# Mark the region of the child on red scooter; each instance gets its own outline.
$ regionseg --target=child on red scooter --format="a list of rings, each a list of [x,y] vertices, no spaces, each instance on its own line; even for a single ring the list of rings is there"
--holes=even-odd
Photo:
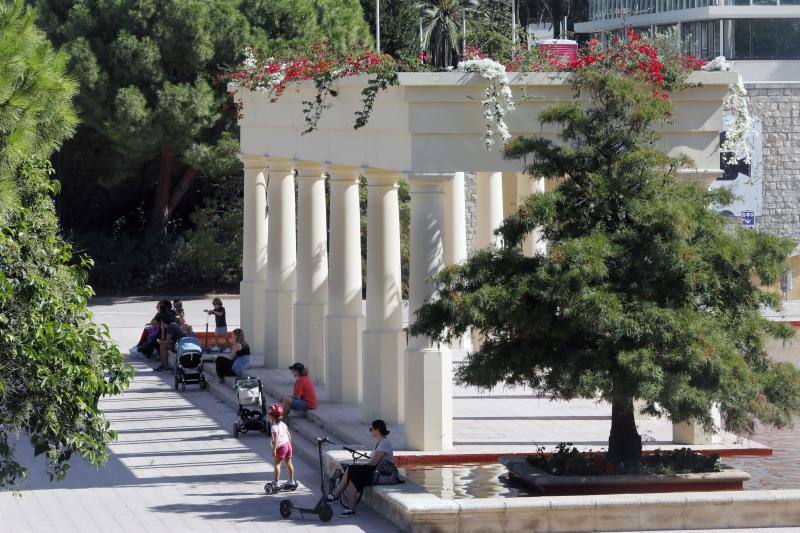
[[[272,448],[274,460],[274,464],[275,480],[274,484],[276,491],[281,489],[288,490],[294,490],[298,485],[294,478],[294,467],[291,460],[292,454],[291,436],[288,427],[283,420],[283,408],[280,404],[275,404],[270,406],[268,413],[270,420],[271,428]],[[288,470],[289,480],[284,487],[280,487],[281,463],[285,464]]]

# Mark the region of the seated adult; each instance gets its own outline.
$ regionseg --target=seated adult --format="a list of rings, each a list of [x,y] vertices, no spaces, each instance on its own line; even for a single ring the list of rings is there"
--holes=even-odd
[[[233,331],[234,337],[230,346],[230,352],[218,355],[215,360],[216,370],[220,383],[223,383],[225,376],[233,376],[240,377],[243,371],[250,367],[250,348],[246,341],[242,330],[238,328]]]
[[[144,357],[150,357],[157,344],[157,340],[160,329],[160,324],[155,316],[151,321],[149,325],[144,328],[139,341],[130,351],[130,355],[140,355]]]
[[[387,437],[390,432],[383,420],[374,420],[370,426],[370,432],[376,443],[368,463],[345,465],[346,469],[340,482],[334,491],[327,497],[328,501],[335,501],[343,492],[347,490],[347,503],[350,508],[344,511],[340,516],[350,516],[355,514],[355,507],[358,502],[357,496],[365,487],[373,485],[375,471],[382,462],[393,462],[393,447],[391,442]]]
[[[291,410],[306,411],[310,409],[315,409],[317,405],[317,398],[313,383],[309,376],[308,371],[302,363],[297,362],[289,367],[295,380],[292,397],[285,397],[281,400],[284,411],[284,418],[287,417]]]
[[[154,370],[157,372],[169,371],[168,357],[169,351],[173,349],[175,343],[184,336],[179,325],[175,321],[170,322],[170,317],[160,313],[157,317],[160,325],[160,334],[157,340],[161,365]]]

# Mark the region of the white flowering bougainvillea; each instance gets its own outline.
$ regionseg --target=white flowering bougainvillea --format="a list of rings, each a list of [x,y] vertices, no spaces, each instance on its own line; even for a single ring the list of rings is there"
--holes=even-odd
[[[491,149],[495,142],[495,137],[499,136],[504,143],[510,140],[511,136],[505,120],[507,113],[514,110],[514,105],[512,93],[506,71],[506,67],[502,64],[488,58],[466,60],[459,62],[457,66],[457,71],[476,73],[480,74],[490,82],[485,92],[485,97],[482,101],[484,118],[486,126],[484,137],[484,141],[487,149]]]
[[[725,121],[724,127],[726,135],[720,149],[726,159],[725,162],[729,164],[735,164],[740,160],[744,160],[747,164],[751,164],[752,154],[752,147],[748,140],[754,125],[753,120],[749,112],[746,96],[747,92],[744,86],[741,74],[737,73],[738,77],[737,83],[731,86],[731,92],[725,97],[724,108],[726,115],[733,118]],[[723,56],[718,56],[701,68],[705,71],[731,71],[733,67]]]

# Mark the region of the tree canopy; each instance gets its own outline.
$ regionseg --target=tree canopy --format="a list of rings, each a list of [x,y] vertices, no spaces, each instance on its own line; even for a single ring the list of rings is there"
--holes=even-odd
[[[73,131],[77,120],[71,101],[77,90],[76,82],[66,75],[67,54],[54,51],[43,33],[34,26],[35,13],[25,7],[22,0],[0,2],[0,179],[17,201],[4,205],[4,215],[0,222],[0,487],[13,484],[26,475],[28,469],[14,458],[17,439],[28,438],[36,455],[45,455],[49,474],[55,479],[65,476],[70,457],[77,453],[95,465],[107,458],[106,444],[115,437],[97,403],[102,396],[122,392],[132,374],[105,329],[95,324],[86,304],[93,291],[85,283],[90,259],[74,257],[70,246],[60,237],[52,196],[58,191],[58,182],[51,181],[48,158]]]
[[[235,110],[229,104],[225,84],[217,81],[223,69],[237,62],[244,47],[250,45],[274,54],[325,39],[344,49],[360,40],[369,41],[370,37],[358,0],[170,0],[163,2],[80,0],[66,3],[59,0],[34,0],[42,14],[43,25],[56,45],[64,45],[72,56],[72,70],[82,88],[76,101],[84,125],[107,139],[116,156],[114,167],[104,181],[112,183],[125,179],[142,179],[142,186],[155,192],[150,212],[150,229],[162,229],[202,170],[202,165],[223,132],[235,127]]]
[[[695,419],[711,427],[711,405],[719,405],[728,431],[751,432],[755,420],[783,427],[800,409],[800,372],[790,364],[771,362],[764,347],[767,336],[788,337],[794,333],[790,325],[768,321],[760,315],[761,306],[780,308],[780,297],[759,287],[758,280],[769,284],[781,273],[794,243],[786,239],[732,225],[709,206],[728,203],[730,193],[705,190],[698,185],[679,180],[675,173],[688,162],[667,157],[658,149],[652,127],[670,116],[671,103],[663,94],[642,90],[635,80],[614,72],[586,68],[572,77],[576,99],[555,105],[541,115],[542,121],[563,127],[560,143],[547,138],[520,138],[507,146],[507,157],[527,160],[526,171],[533,176],[564,177],[554,191],[532,196],[497,229],[505,244],[502,249],[480,251],[463,265],[448,268],[437,277],[438,291],[419,311],[411,332],[442,341],[456,338],[474,326],[486,339],[456,373],[461,382],[488,388],[498,383],[521,384],[558,399],[601,398],[613,406],[608,458],[615,462],[634,462],[641,456],[641,440],[634,421],[634,399],[642,400],[646,412],[665,416],[676,422]],[[527,257],[521,251],[522,240],[537,227],[548,243],[548,253]]]

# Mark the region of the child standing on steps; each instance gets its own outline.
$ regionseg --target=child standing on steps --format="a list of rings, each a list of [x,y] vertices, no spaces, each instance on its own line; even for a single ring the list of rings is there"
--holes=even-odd
[[[289,479],[288,485],[296,488],[297,484],[294,477],[294,468],[291,460],[292,454],[291,436],[288,428],[283,419],[283,410],[282,406],[277,404],[271,405],[268,412],[270,420],[271,429],[272,447],[274,460],[275,486],[279,486],[282,462],[287,466]]]

